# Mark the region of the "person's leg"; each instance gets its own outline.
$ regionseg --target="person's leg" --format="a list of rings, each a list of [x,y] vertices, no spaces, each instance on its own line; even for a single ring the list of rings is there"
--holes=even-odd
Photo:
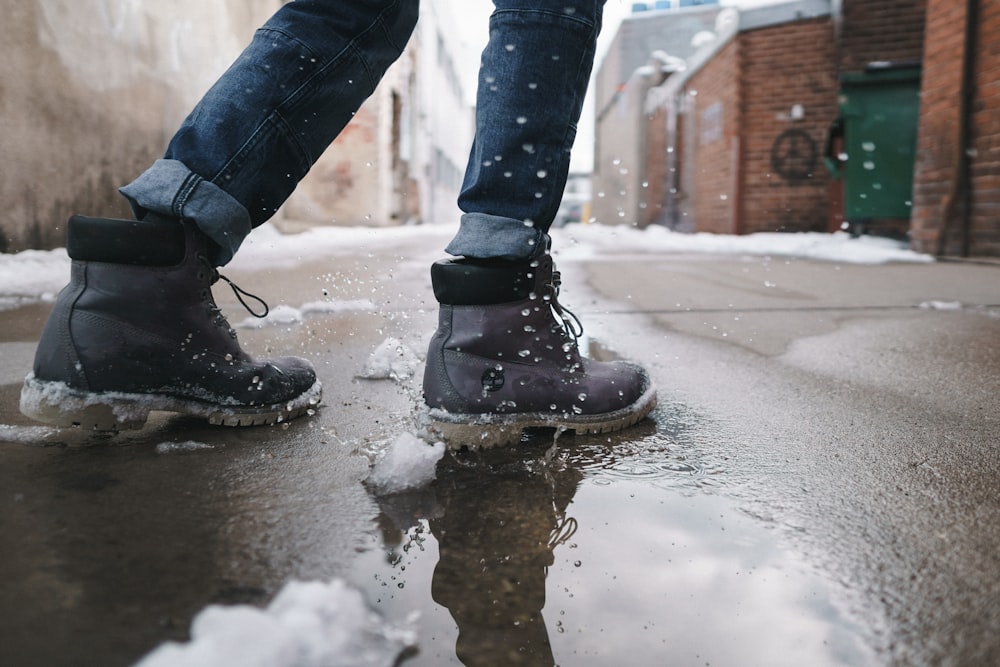
[[[311,364],[295,357],[258,362],[244,352],[211,295],[211,286],[219,277],[215,267],[227,262],[253,227],[267,221],[375,87],[387,67],[399,56],[416,22],[418,0],[297,0],[284,5],[255,36],[248,48],[201,101],[172,140],[165,157],[123,190],[141,222],[75,217],[70,221],[67,248],[73,261],[70,285],[61,292],[39,342],[32,373],[26,378],[21,397],[22,413],[47,423],[107,430],[141,427],[151,409],[206,416],[213,423],[244,425],[282,421],[306,412],[320,400],[321,388]]]
[[[521,259],[532,255],[553,222],[565,187],[572,148],[592,68],[597,36],[600,31],[604,0],[578,0],[538,2],[523,0],[497,0],[490,22],[490,40],[484,52],[478,82],[476,114],[476,134],[458,204],[464,213],[458,233],[445,250],[455,256]]]
[[[252,229],[271,218],[327,147],[375,89],[386,69],[400,56],[417,22],[418,0],[298,0],[285,4],[256,34],[251,44],[197,105],[171,141],[164,157],[122,191],[140,218],[148,211],[192,221],[221,248],[217,264],[226,264]]]
[[[578,348],[579,322],[558,303],[560,279],[549,254],[548,232],[563,194],[576,127],[590,75],[604,0],[496,0],[488,45],[483,56],[477,99],[476,135],[459,204],[464,213],[458,233],[445,250],[457,258],[436,262],[431,271],[435,295],[440,305],[439,323],[429,347],[423,389],[434,426],[453,447],[516,443],[524,427],[548,426],[585,433],[620,430],[639,421],[655,407],[656,392],[643,368],[626,362],[595,362],[582,357]]]

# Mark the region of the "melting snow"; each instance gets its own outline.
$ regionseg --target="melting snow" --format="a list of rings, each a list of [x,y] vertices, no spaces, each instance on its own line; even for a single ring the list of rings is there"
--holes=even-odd
[[[394,337],[389,337],[378,346],[370,355],[359,377],[367,379],[387,379],[400,380],[409,378],[414,376],[420,364],[420,360],[414,352]]]
[[[167,442],[159,443],[156,447],[157,454],[167,454],[189,452],[204,450],[210,450],[215,449],[215,446],[205,443],[194,441],[186,441],[182,442]]]
[[[415,645],[416,635],[412,629],[392,627],[368,606],[361,592],[340,580],[329,582],[289,582],[265,609],[244,605],[226,606],[212,605],[200,612],[192,622],[191,641],[185,644],[170,642],[163,644],[139,663],[136,667],[219,667],[230,665],[245,667],[325,667],[331,665],[350,667],[392,667],[406,649]]]
[[[431,483],[436,477],[436,465],[445,454],[445,445],[441,442],[430,444],[409,433],[402,433],[386,448],[377,457],[373,469],[368,478],[368,484],[374,492],[380,495],[390,495],[421,488]]]

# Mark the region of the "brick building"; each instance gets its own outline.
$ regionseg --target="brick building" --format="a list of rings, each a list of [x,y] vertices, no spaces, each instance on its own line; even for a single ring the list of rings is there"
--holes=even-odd
[[[660,83],[646,89],[642,150],[646,160],[618,190],[639,193],[635,206],[620,206],[616,216],[597,216],[604,223],[663,224],[679,230],[731,233],[835,229],[843,218],[876,231],[909,234],[915,250],[943,255],[1000,256],[1000,47],[1000,3],[990,0],[822,0],[783,3],[721,16],[714,42],[690,58],[684,72],[664,73]],[[876,138],[859,142],[848,125],[861,114],[877,122],[867,128]],[[828,151],[843,178],[834,180],[821,161]],[[874,204],[879,197],[891,203],[887,213]],[[846,135],[838,145],[836,127]]]
[[[720,15],[716,40],[692,58],[683,72],[671,76],[648,95],[649,138],[644,202],[636,216],[638,224],[660,223],[679,230],[724,233],[826,230],[830,223],[830,178],[823,167],[822,154],[827,131],[836,114],[837,85],[834,23],[830,0],[801,0],[737,12],[730,10]]]

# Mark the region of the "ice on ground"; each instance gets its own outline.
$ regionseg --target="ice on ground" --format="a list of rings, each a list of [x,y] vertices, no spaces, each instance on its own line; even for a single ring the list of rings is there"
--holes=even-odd
[[[163,442],[158,444],[155,451],[159,454],[166,454],[181,453],[215,449],[215,446],[205,443],[194,441],[184,441],[182,442]]]
[[[384,450],[378,454],[372,471],[367,480],[369,486],[378,495],[390,495],[418,489],[427,486],[436,478],[436,465],[445,454],[445,446],[443,442],[428,443],[409,433],[402,433]]]
[[[297,308],[283,304],[271,309],[265,318],[249,317],[236,324],[234,328],[249,329],[260,329],[270,326],[289,325],[301,323],[306,315],[318,313],[333,313],[355,311],[375,311],[376,307],[370,300],[349,300],[345,301],[325,301],[309,302]]]
[[[420,364],[420,360],[414,352],[400,341],[392,336],[385,340],[372,352],[359,376],[365,379],[389,379],[398,380],[407,379],[414,376]]]
[[[333,665],[348,667],[390,667],[397,664],[402,653],[416,644],[416,635],[413,629],[392,627],[369,607],[360,591],[339,580],[328,582],[289,582],[265,609],[245,605],[227,606],[212,605],[201,611],[192,622],[190,642],[184,644],[173,642],[165,643],[144,658],[136,667],[225,667],[236,665],[243,667],[326,667]]]

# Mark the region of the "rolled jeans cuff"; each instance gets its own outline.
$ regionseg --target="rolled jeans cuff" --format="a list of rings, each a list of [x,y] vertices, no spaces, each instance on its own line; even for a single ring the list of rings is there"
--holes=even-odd
[[[452,255],[479,258],[499,258],[513,260],[526,259],[534,255],[538,247],[543,245],[547,235],[529,223],[516,219],[480,213],[466,213],[461,218],[459,230],[444,251]]]
[[[127,199],[136,218],[142,220],[148,212],[192,221],[207,236],[218,245],[220,250],[214,262],[220,267],[230,261],[252,229],[251,218],[245,207],[218,186],[194,173],[180,161],[168,159],[159,159],[133,182],[118,190]]]

